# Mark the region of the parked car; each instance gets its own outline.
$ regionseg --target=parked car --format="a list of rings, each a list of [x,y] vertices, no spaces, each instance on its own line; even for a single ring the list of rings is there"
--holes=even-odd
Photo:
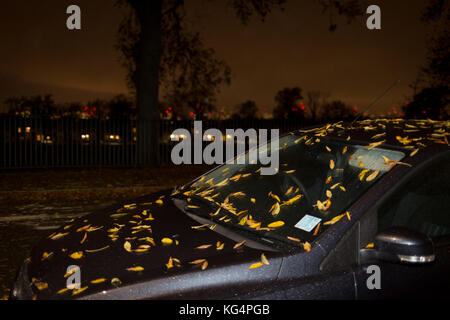
[[[280,165],[276,175],[259,175],[261,165],[225,163],[183,186],[153,194],[74,220],[43,239],[35,246],[21,267],[11,293],[13,299],[354,299],[425,297],[449,297],[450,279],[450,171],[449,122],[422,120],[381,119],[360,121],[353,124],[336,123],[305,130],[294,131],[280,138]]]

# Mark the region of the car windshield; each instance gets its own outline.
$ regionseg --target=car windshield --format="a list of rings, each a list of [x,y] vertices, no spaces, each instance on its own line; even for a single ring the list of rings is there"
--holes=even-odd
[[[383,175],[389,170],[390,166],[403,158],[405,154],[398,151],[378,148],[372,144],[368,146],[352,144],[351,141],[296,135],[290,134],[279,139],[279,167],[275,175],[260,175],[261,164],[239,164],[227,163],[211,171],[188,184],[177,189],[174,194],[185,198],[190,212],[209,218],[215,222],[236,230],[244,230],[255,235],[252,239],[271,238],[278,242],[277,246],[298,247],[312,242],[331,225],[341,219],[351,219],[351,213],[347,214],[346,209]]]

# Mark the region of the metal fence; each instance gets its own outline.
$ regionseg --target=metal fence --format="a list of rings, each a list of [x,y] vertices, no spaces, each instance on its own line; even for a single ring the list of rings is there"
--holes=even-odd
[[[193,133],[194,122],[190,120],[183,121],[163,120],[157,122],[141,121],[130,119],[82,119],[71,117],[42,116],[25,118],[14,116],[0,116],[0,169],[71,167],[120,166],[127,167],[145,165],[151,157],[139,157],[139,155],[157,152],[157,161],[162,164],[171,163],[170,156],[171,150],[175,143],[171,141],[170,136],[175,129],[184,128]],[[306,123],[295,120],[244,120],[206,120],[202,121],[203,132],[209,128],[217,128],[225,134],[226,129],[279,129],[283,133],[305,126]],[[154,138],[148,140],[146,135],[138,134],[138,131],[147,132],[151,127],[158,128]],[[138,138],[149,141],[138,142]]]

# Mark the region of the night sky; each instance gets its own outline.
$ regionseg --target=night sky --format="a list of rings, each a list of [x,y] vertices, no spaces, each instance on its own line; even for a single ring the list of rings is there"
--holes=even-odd
[[[218,106],[233,110],[235,105],[248,99],[255,100],[264,113],[273,109],[275,92],[285,87],[300,86],[304,91],[317,90],[329,93],[331,99],[339,99],[362,108],[373,100],[396,80],[402,81],[372,109],[375,113],[384,111],[405,101],[413,92],[408,86],[416,77],[420,67],[425,62],[426,46],[426,29],[420,19],[425,0],[398,0],[365,2],[364,9],[370,4],[380,5],[382,12],[382,30],[371,31],[366,28],[366,15],[359,17],[349,26],[343,18],[338,18],[339,25],[337,31],[330,33],[328,29],[328,15],[321,14],[321,8],[315,0],[305,1],[288,0],[284,13],[276,9],[263,23],[255,17],[247,27],[238,22],[231,8],[225,6],[226,1],[216,0],[187,0],[187,8],[190,19],[203,34],[206,44],[215,49],[218,57],[227,61],[233,72],[232,85],[223,88],[218,98]],[[108,98],[119,93],[127,93],[125,78],[126,71],[119,62],[120,54],[114,47],[118,25],[122,18],[122,11],[114,6],[114,1],[100,0],[67,1],[63,0],[18,0],[14,1],[2,1],[0,13],[0,37],[2,41],[0,53],[0,100],[9,96],[53,93],[57,102],[79,101],[83,102],[95,98]],[[66,27],[66,7],[71,4],[80,5],[82,12],[82,31],[69,31]]]

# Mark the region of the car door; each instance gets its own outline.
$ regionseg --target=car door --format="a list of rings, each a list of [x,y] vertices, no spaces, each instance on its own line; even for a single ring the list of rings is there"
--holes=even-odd
[[[399,226],[418,231],[430,237],[433,241],[435,252],[435,261],[431,263],[419,264],[411,264],[380,261],[369,263],[361,262],[355,271],[355,277],[357,284],[357,297],[361,299],[384,298],[407,298],[412,297],[419,298],[450,297],[450,194],[450,152],[447,152],[419,168],[388,196],[382,203],[367,214],[361,224],[361,240],[365,237],[367,241],[362,241],[361,247],[365,246],[372,241],[376,233],[395,226]],[[375,275],[379,271],[379,288],[374,287]]]

